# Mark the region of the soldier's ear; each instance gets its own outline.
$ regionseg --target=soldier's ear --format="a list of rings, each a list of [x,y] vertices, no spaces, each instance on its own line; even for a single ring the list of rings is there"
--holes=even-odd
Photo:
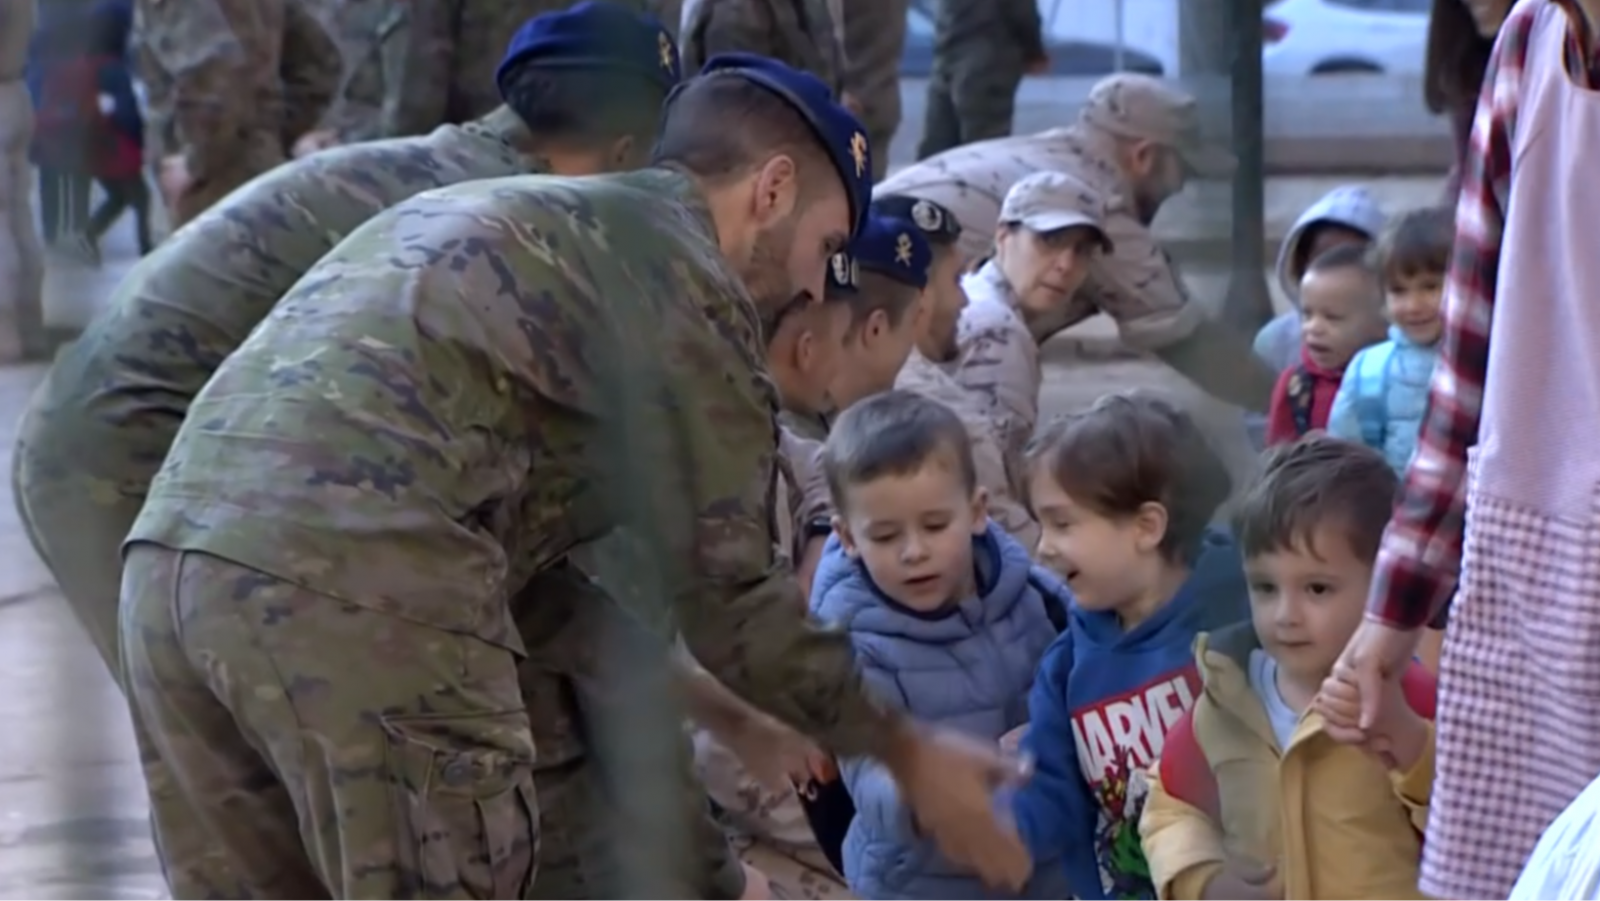
[[[753,187],[753,218],[758,225],[765,226],[787,219],[796,209],[799,197],[798,169],[793,158],[787,154],[779,153],[767,159],[756,172]]]

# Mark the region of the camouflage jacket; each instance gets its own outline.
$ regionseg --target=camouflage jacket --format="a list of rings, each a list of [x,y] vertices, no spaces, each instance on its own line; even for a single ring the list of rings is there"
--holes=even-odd
[[[1039,529],[1022,500],[1025,490],[1022,460],[1015,452],[1008,453],[994,424],[984,414],[988,398],[971,394],[944,368],[914,350],[896,380],[896,388],[911,391],[944,404],[958,414],[967,430],[971,445],[978,482],[988,493],[988,516],[1031,552],[1037,544]]]
[[[679,37],[684,72],[698,71],[710,57],[727,52],[748,52],[770,57],[816,75],[837,94],[845,90],[842,30],[835,25],[827,0],[686,0],[683,9],[683,25]]]
[[[299,135],[314,129],[329,107],[338,87],[342,62],[338,46],[315,14],[299,0],[136,0],[134,40],[137,73],[148,90],[151,145],[145,151],[153,156],[184,152],[190,174],[198,183],[244,159],[283,154]]]
[[[118,286],[103,314],[57,360],[50,378],[33,400],[31,445],[41,448],[41,462],[67,476],[78,475],[131,498],[142,498],[174,439],[195,395],[296,281],[344,237],[381,210],[425,190],[471,179],[509,175],[539,168],[512,145],[511,137],[524,126],[506,109],[473,124],[442,127],[429,136],[337,148],[286,164],[238,190],[139,262]]]
[[[629,573],[671,604],[633,610],[667,637],[680,630],[692,655],[729,689],[843,754],[882,756],[895,724],[860,682],[848,638],[808,622],[793,574],[774,548],[775,390],[764,369],[760,323],[743,283],[722,257],[709,211],[688,178],[666,169],[578,179],[532,176],[479,181],[428,192],[376,216],[323,258],[276,306],[198,395],[128,539],[212,553],[332,597],[524,653],[509,597],[582,542],[612,533],[634,536],[643,566]]]
[[[970,259],[980,259],[989,254],[1004,197],[1014,183],[1036,171],[1060,171],[1076,176],[1107,200],[1105,230],[1115,249],[1095,262],[1088,281],[1054,317],[1031,325],[1038,341],[1103,311],[1117,321],[1122,338],[1135,349],[1154,350],[1190,336],[1202,318],[1168,256],[1137,216],[1126,185],[1104,136],[1073,126],[970,144],[948,150],[892,174],[875,187],[875,196],[904,195],[935,201],[950,210],[962,224],[961,251]]]

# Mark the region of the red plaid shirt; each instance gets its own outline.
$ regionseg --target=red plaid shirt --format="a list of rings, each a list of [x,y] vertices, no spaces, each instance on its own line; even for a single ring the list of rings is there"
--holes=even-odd
[[[1463,543],[1467,450],[1476,444],[1486,382],[1491,324],[1512,162],[1511,151],[1531,30],[1540,3],[1520,3],[1500,31],[1476,110],[1456,212],[1456,238],[1444,296],[1444,331],[1416,453],[1406,473],[1402,494],[1382,541],[1368,604],[1369,617],[1407,630],[1422,626],[1447,604],[1455,589]],[[1583,14],[1568,0],[1549,0],[1564,6],[1575,27],[1569,34],[1569,60],[1588,58]]]

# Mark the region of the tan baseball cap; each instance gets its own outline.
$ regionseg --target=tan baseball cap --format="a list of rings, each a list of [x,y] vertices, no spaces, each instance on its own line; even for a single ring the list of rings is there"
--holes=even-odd
[[[999,220],[1003,225],[1019,224],[1033,232],[1050,232],[1074,226],[1089,226],[1097,232],[1106,250],[1110,252],[1111,244],[1104,230],[1105,200],[1085,182],[1067,173],[1052,171],[1040,171],[1024,177],[1010,188],[1003,201]]]
[[[1196,100],[1192,95],[1171,82],[1152,76],[1134,73],[1117,73],[1101,80],[1092,88],[1088,99],[1080,114],[1080,122],[1121,137],[1151,141],[1174,149],[1194,175],[1203,178],[1224,178],[1232,174],[1238,163],[1233,154],[1222,148],[1208,145],[1202,137]]]

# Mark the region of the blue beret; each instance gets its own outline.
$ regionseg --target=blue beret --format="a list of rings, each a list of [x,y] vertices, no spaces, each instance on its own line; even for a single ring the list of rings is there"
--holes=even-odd
[[[858,293],[858,278],[859,272],[857,260],[848,252],[839,252],[830,257],[828,268],[825,293],[827,298],[849,297]]]
[[[844,184],[850,204],[853,237],[865,226],[873,185],[872,153],[865,128],[856,117],[836,101],[828,87],[813,75],[764,56],[743,52],[719,54],[707,61],[699,74],[704,75],[721,72],[739,75],[777,94],[805,119],[821,142]]]
[[[934,201],[902,195],[890,195],[874,199],[871,213],[912,223],[930,243],[940,245],[954,244],[962,235],[962,227],[952,212]]]
[[[896,218],[874,215],[869,217],[866,226],[850,245],[850,251],[861,270],[877,273],[920,290],[926,287],[932,259],[932,247],[913,223]]]
[[[632,72],[655,81],[667,92],[680,83],[681,67],[677,46],[668,30],[653,15],[638,13],[609,0],[586,0],[563,11],[539,15],[525,22],[512,37],[494,77],[504,100],[510,74],[522,65],[549,67],[590,67]]]

